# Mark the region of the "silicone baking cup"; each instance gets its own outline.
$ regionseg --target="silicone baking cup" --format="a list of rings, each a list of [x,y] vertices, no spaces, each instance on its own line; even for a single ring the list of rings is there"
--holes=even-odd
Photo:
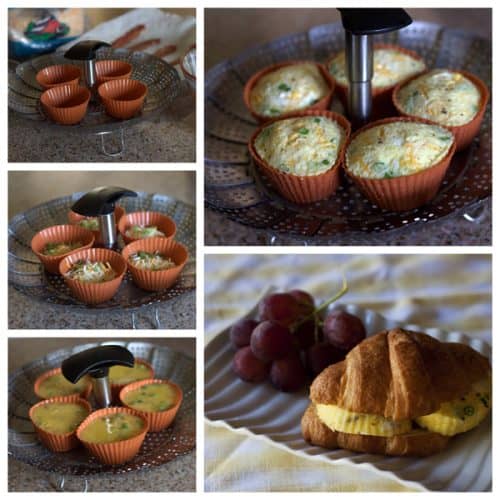
[[[59,225],[46,228],[36,234],[31,241],[31,249],[39,259],[49,273],[55,274],[59,274],[59,264],[65,257],[77,251],[92,247],[95,239],[91,231],[81,227],[67,224],[69,225]],[[82,244],[79,248],[61,255],[54,256],[46,255],[42,253],[47,244],[52,243],[70,243],[73,242],[79,242]]]
[[[88,401],[80,398],[71,398],[62,397],[43,400],[31,407],[29,411],[29,417],[41,442],[49,449],[54,452],[65,452],[80,446],[80,442],[76,435],[76,431],[60,434],[48,432],[36,425],[33,419],[33,415],[37,408],[46,405],[56,403],[75,403],[84,407],[90,415],[92,410],[92,409]]]
[[[110,299],[116,294],[125,274],[127,267],[126,262],[120,254],[111,250],[102,248],[89,248],[89,249],[78,251],[67,256],[60,263],[59,270],[71,292],[76,298],[82,302],[89,304],[95,304],[104,302]],[[109,281],[95,283],[89,282],[85,282],[69,278],[65,275],[73,265],[80,260],[89,260],[92,262],[108,262],[117,274],[115,278]]]
[[[278,116],[279,119],[292,116],[298,111],[315,110],[326,110],[330,105],[335,89],[335,83],[323,64],[312,61],[287,61],[268,66],[257,72],[246,82],[243,93],[244,103],[253,117],[261,123],[272,121],[276,118],[270,116],[262,115],[255,111],[252,106],[250,97],[253,89],[259,80],[265,75],[275,71],[283,67],[300,64],[310,63],[315,64],[323,78],[329,89],[328,93],[315,104],[292,112],[284,113]]]
[[[456,144],[454,140],[453,143],[445,157],[436,164],[419,172],[409,175],[390,178],[372,179],[356,176],[349,171],[346,163],[343,167],[347,174],[370,201],[382,208],[395,211],[403,211],[412,209],[423,205],[435,197],[448,168],[452,157],[456,149]],[[370,128],[385,124],[397,122],[414,122],[437,125],[431,121],[418,118],[394,117],[371,122],[354,133],[348,144],[352,143],[358,135]],[[347,157],[349,149],[349,144],[346,151]]]
[[[129,79],[132,72],[132,65],[124,61],[118,60],[100,60],[95,63],[96,75],[97,84],[99,85],[105,82],[118,79]]]
[[[135,284],[142,289],[150,291],[157,291],[169,288],[173,285],[182,271],[188,259],[188,253],[185,247],[172,239],[163,238],[148,238],[136,241],[129,244],[123,249],[122,254],[123,258],[127,261],[128,268]],[[175,263],[175,267],[169,269],[159,270],[147,270],[137,267],[129,261],[129,256],[140,251],[153,253],[157,251],[164,256],[170,258]]]
[[[40,97],[41,105],[45,113],[52,121],[65,125],[73,125],[79,123],[85,115],[91,95],[87,88],[76,85],[60,85],[49,89],[42,93]]]
[[[128,393],[145,385],[156,384],[166,384],[173,388],[176,394],[176,400],[172,407],[164,411],[150,412],[135,409],[148,421],[150,431],[155,432],[161,431],[171,425],[181,405],[183,396],[181,388],[176,384],[168,380],[156,379],[149,379],[129,384],[122,389],[119,396],[121,402],[126,408],[132,408],[123,401]]]
[[[105,82],[98,87],[98,93],[106,111],[111,116],[120,119],[127,119],[131,118],[138,113],[142,106],[147,93],[147,86],[139,81],[131,79],[118,79]]]
[[[118,229],[123,239],[127,244],[138,240],[138,238],[133,238],[126,235],[128,229],[133,226],[155,226],[157,229],[165,234],[165,238],[169,239],[173,239],[176,233],[176,223],[168,216],[159,212],[147,211],[142,211],[140,212],[136,212],[130,213],[120,219],[118,225]]]
[[[35,381],[33,389],[37,397],[41,399],[51,399],[49,398],[44,398],[40,393],[40,387],[43,382],[48,378],[52,376],[62,374],[61,368],[54,368],[40,375]],[[88,399],[91,393],[92,389],[92,384],[90,380],[88,380],[81,392],[73,395],[61,396],[56,396],[59,398],[64,398],[65,400]]]
[[[341,115],[330,111],[322,110],[308,110],[291,114],[286,117],[273,120],[259,127],[252,136],[248,145],[250,153],[258,167],[269,179],[278,192],[282,194],[286,199],[298,204],[306,204],[327,198],[333,194],[339,185],[340,181],[340,168],[344,160],[345,149],[351,130],[350,122]],[[288,118],[305,117],[307,116],[322,116],[338,123],[343,129],[345,133],[345,141],[339,149],[336,161],[329,170],[318,175],[299,176],[281,171],[273,167],[260,157],[254,146],[255,140],[265,127],[272,123]]]
[[[375,120],[396,115],[396,110],[392,102],[392,92],[397,84],[383,87],[372,88],[372,107],[371,120]],[[423,58],[413,51],[393,44],[374,44],[374,50],[379,49],[395,50],[411,57],[425,64]],[[348,86],[335,79],[334,75],[329,73],[330,77],[335,81],[335,92],[347,111],[348,108]],[[327,70],[332,60],[339,55],[337,54],[327,61],[326,66]],[[425,69],[417,73],[420,74],[425,71]]]
[[[90,453],[102,463],[110,465],[116,465],[128,462],[138,453],[146,435],[149,429],[147,420],[140,413],[128,408],[116,407],[110,407],[96,411],[91,414],[81,423],[76,432],[76,436],[80,440]],[[142,419],[144,426],[142,432],[128,439],[109,443],[91,443],[83,440],[81,435],[83,430],[96,419],[119,413],[124,413],[137,416]]]
[[[475,116],[466,124],[459,126],[450,126],[438,123],[436,124],[449,130],[454,134],[456,142],[456,147],[457,151],[461,151],[468,147],[472,142],[474,138],[479,132],[489,98],[489,91],[483,81],[471,73],[461,70],[444,69],[444,71],[456,72],[461,74],[471,81],[478,89],[480,93],[480,102],[479,109]],[[392,101],[394,106],[399,114],[406,117],[419,118],[418,116],[406,113],[398,99],[399,90],[411,81],[426,73],[420,73],[397,85],[392,92]]]
[[[40,70],[36,75],[36,79],[39,84],[46,89],[62,85],[77,85],[82,75],[80,68],[77,66],[69,64],[63,64],[61,65],[53,65]]]

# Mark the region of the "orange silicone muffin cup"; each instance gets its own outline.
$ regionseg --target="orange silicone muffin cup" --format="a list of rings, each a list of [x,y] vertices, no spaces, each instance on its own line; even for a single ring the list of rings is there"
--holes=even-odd
[[[62,85],[77,85],[82,75],[79,67],[71,64],[63,64],[61,65],[55,65],[47,67],[39,71],[36,75],[36,80],[43,88],[47,89]]]
[[[346,118],[334,112],[323,110],[308,110],[295,113],[283,118],[278,118],[260,126],[253,134],[248,145],[250,153],[257,165],[268,178],[275,188],[287,199],[298,204],[307,204],[327,198],[333,194],[340,184],[340,168],[344,158],[345,148],[348,141],[351,129],[350,124]],[[327,171],[318,175],[299,176],[281,171],[273,167],[260,157],[254,145],[255,140],[264,128],[272,123],[285,119],[305,116],[322,116],[338,123],[345,131],[345,141],[339,149],[335,164]]]
[[[456,147],[457,151],[461,151],[468,147],[472,142],[474,138],[479,132],[489,98],[489,91],[483,81],[471,73],[461,70],[457,70],[445,69],[444,71],[456,72],[461,74],[471,81],[478,89],[480,93],[480,102],[479,109],[475,116],[466,124],[459,126],[449,126],[435,122],[436,124],[449,130],[454,134],[456,142]],[[418,116],[407,113],[402,106],[398,99],[398,95],[401,88],[416,78],[423,75],[424,73],[413,76],[395,87],[392,93],[392,101],[394,106],[398,113],[402,116],[413,118],[419,118]]]
[[[120,119],[128,119],[133,117],[141,108],[147,93],[147,86],[139,81],[131,79],[117,79],[105,82],[98,87],[98,92],[106,112],[111,116]]]
[[[376,179],[365,178],[352,174],[347,167],[347,158],[349,146],[358,135],[369,128],[385,124],[397,122],[416,122],[437,125],[430,121],[419,118],[393,117],[369,123],[354,133],[350,140],[346,150],[346,163],[343,168],[347,174],[370,201],[382,208],[394,211],[404,211],[419,207],[428,202],[436,196],[456,149],[455,139],[446,156],[436,164],[419,172],[409,175],[390,178]]]
[[[38,437],[45,447],[54,452],[65,452],[80,446],[80,442],[76,436],[76,431],[74,431],[62,434],[57,434],[48,432],[36,425],[33,419],[34,411],[41,406],[53,403],[76,403],[82,406],[91,414],[92,409],[89,403],[85,399],[60,397],[58,398],[45,399],[32,406],[29,411],[29,417],[34,427]]]
[[[312,61],[287,61],[275,64],[266,67],[256,73],[246,82],[243,93],[244,102],[251,115],[260,123],[264,123],[292,116],[299,112],[310,110],[326,110],[330,105],[335,89],[335,84],[334,80],[329,74],[326,68],[323,64]],[[253,109],[250,98],[253,89],[260,78],[267,74],[286,66],[300,64],[311,63],[315,64],[323,77],[329,88],[328,93],[316,103],[312,105],[302,109],[282,114],[277,117],[271,117],[260,114]]]
[[[91,95],[89,90],[84,87],[80,87],[76,85],[60,85],[49,89],[43,92],[40,97],[40,101],[45,114],[54,122],[65,125],[72,125],[80,122],[85,115]]]
[[[40,387],[43,382],[49,377],[56,375],[63,373],[62,372],[61,368],[55,368],[41,374],[36,380],[33,387],[35,395],[41,399],[52,399],[50,398],[46,398],[40,394]],[[89,379],[88,382],[85,386],[80,393],[64,396],[55,396],[58,398],[62,398],[66,400],[84,399],[88,399],[91,393],[92,389],[92,384]]]
[[[92,413],[81,423],[76,432],[76,436],[80,440],[90,453],[101,462],[108,465],[116,465],[125,463],[131,460],[138,453],[146,435],[149,429],[148,421],[140,413],[128,408],[118,407],[111,407],[99,410]],[[92,422],[98,418],[111,415],[119,413],[124,413],[137,416],[144,422],[144,429],[137,435],[125,440],[108,443],[91,443],[83,440],[81,435],[83,430]]]
[[[79,214],[71,210],[68,213],[68,219],[71,224],[79,225],[81,221],[90,218]],[[118,227],[118,223],[120,219],[125,213],[124,208],[118,205],[115,205],[114,214],[116,227]],[[95,231],[91,230],[94,236],[96,244],[102,243],[102,240],[100,230]]]
[[[113,401],[117,403],[120,401],[119,396],[121,390],[129,384],[120,384],[111,382],[110,384],[112,393]],[[150,379],[154,378],[154,369],[152,365],[146,361],[142,359],[136,358],[134,362],[143,365],[147,367],[149,371],[149,376],[146,378]],[[133,383],[135,382],[130,382]]]
[[[140,413],[148,422],[150,432],[156,432],[160,431],[171,425],[181,405],[183,396],[181,388],[176,384],[168,380],[156,379],[148,379],[129,384],[122,389],[119,395],[120,401],[126,408],[130,408]],[[145,411],[135,409],[125,403],[124,398],[128,393],[145,385],[149,385],[150,384],[166,384],[173,387],[176,393],[176,403],[170,408],[163,411]]]
[[[125,274],[127,266],[125,261],[120,254],[111,250],[103,248],[89,248],[89,249],[78,251],[67,256],[60,262],[59,271],[63,277],[72,294],[80,301],[89,304],[95,304],[104,302],[111,299],[117,292]],[[85,282],[66,277],[65,275],[76,262],[87,259],[93,262],[108,262],[117,274],[115,278],[109,281],[97,283]]]
[[[392,100],[392,93],[395,85],[372,88],[372,108],[371,119],[372,121],[396,115],[396,110],[393,105]],[[375,44],[373,49],[382,49],[395,50],[407,55],[425,64],[424,59],[414,51],[392,44]],[[329,72],[331,78],[335,81],[335,86],[336,92],[345,109],[348,110],[348,85],[341,83]],[[331,62],[338,54],[327,60],[326,66],[327,70]],[[425,71],[425,67],[423,70],[418,72],[417,76]]]
[[[127,62],[119,60],[100,60],[95,63],[96,75],[96,80],[98,85],[108,81],[120,79],[129,79],[132,72],[132,65]]]
[[[118,225],[118,229],[125,243],[127,244],[140,239],[130,237],[125,234],[128,228],[135,225],[142,226],[156,226],[158,230],[165,234],[165,236],[161,238],[169,239],[173,239],[176,233],[176,223],[168,216],[159,212],[147,211],[129,213],[120,219]]]
[[[172,239],[163,238],[148,238],[135,241],[127,245],[122,251],[122,255],[127,262],[128,268],[136,285],[144,290],[153,291],[157,291],[169,288],[174,284],[180,274],[186,263],[188,258],[188,253],[185,247]],[[130,255],[139,251],[153,253],[157,251],[173,260],[176,265],[175,267],[168,269],[154,271],[141,269],[135,266],[129,260]]]
[[[67,224],[69,225],[59,225],[46,228],[36,234],[31,241],[31,249],[42,263],[47,271],[53,274],[59,274],[59,263],[67,256],[77,251],[91,247],[94,243],[94,236],[91,231],[84,228]],[[43,250],[48,243],[78,242],[79,240],[82,244],[82,246],[65,254],[54,256],[42,254]]]

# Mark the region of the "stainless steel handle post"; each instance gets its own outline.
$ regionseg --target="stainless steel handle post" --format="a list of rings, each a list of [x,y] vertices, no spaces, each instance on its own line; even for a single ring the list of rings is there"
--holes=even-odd
[[[108,375],[97,378],[93,378],[93,389],[94,395],[97,405],[101,408],[106,408],[112,405],[112,394]]]
[[[369,121],[372,109],[372,89],[371,80],[373,76],[373,43],[371,35],[356,35],[346,30],[345,38],[346,42],[346,51],[345,58],[347,67],[346,69],[349,82],[348,97],[348,113],[353,123],[356,128],[365,124]]]
[[[106,248],[112,249],[116,246],[117,242],[116,226],[115,221],[114,210],[108,214],[102,215],[99,216],[99,220],[100,232],[103,246]]]

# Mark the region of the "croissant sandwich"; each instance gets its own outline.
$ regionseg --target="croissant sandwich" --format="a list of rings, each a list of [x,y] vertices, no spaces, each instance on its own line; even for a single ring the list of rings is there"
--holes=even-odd
[[[351,350],[344,360],[328,367],[317,376],[310,388],[311,403],[302,419],[302,434],[307,442],[327,448],[342,448],[360,452],[390,455],[427,456],[443,450],[452,436],[473,429],[488,415],[491,405],[491,367],[488,359],[466,345],[441,342],[423,333],[394,329],[369,337]]]

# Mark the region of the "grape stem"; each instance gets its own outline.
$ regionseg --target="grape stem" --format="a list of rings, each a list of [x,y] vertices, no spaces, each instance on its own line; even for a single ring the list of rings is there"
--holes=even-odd
[[[326,308],[331,304],[343,296],[348,291],[348,287],[347,282],[344,275],[342,278],[342,288],[331,297],[324,302],[318,307],[313,310],[310,314],[298,322],[294,326],[293,324],[293,329],[296,330],[298,326],[302,324],[312,318],[314,318],[316,324],[316,319],[319,313]],[[316,331],[315,336],[316,338]]]
[[[341,290],[336,293],[335,295],[328,299],[317,308],[315,309],[311,315],[315,315],[317,314],[334,302],[343,296],[348,291],[348,287],[347,282],[345,276],[343,276],[342,281],[342,286]]]

